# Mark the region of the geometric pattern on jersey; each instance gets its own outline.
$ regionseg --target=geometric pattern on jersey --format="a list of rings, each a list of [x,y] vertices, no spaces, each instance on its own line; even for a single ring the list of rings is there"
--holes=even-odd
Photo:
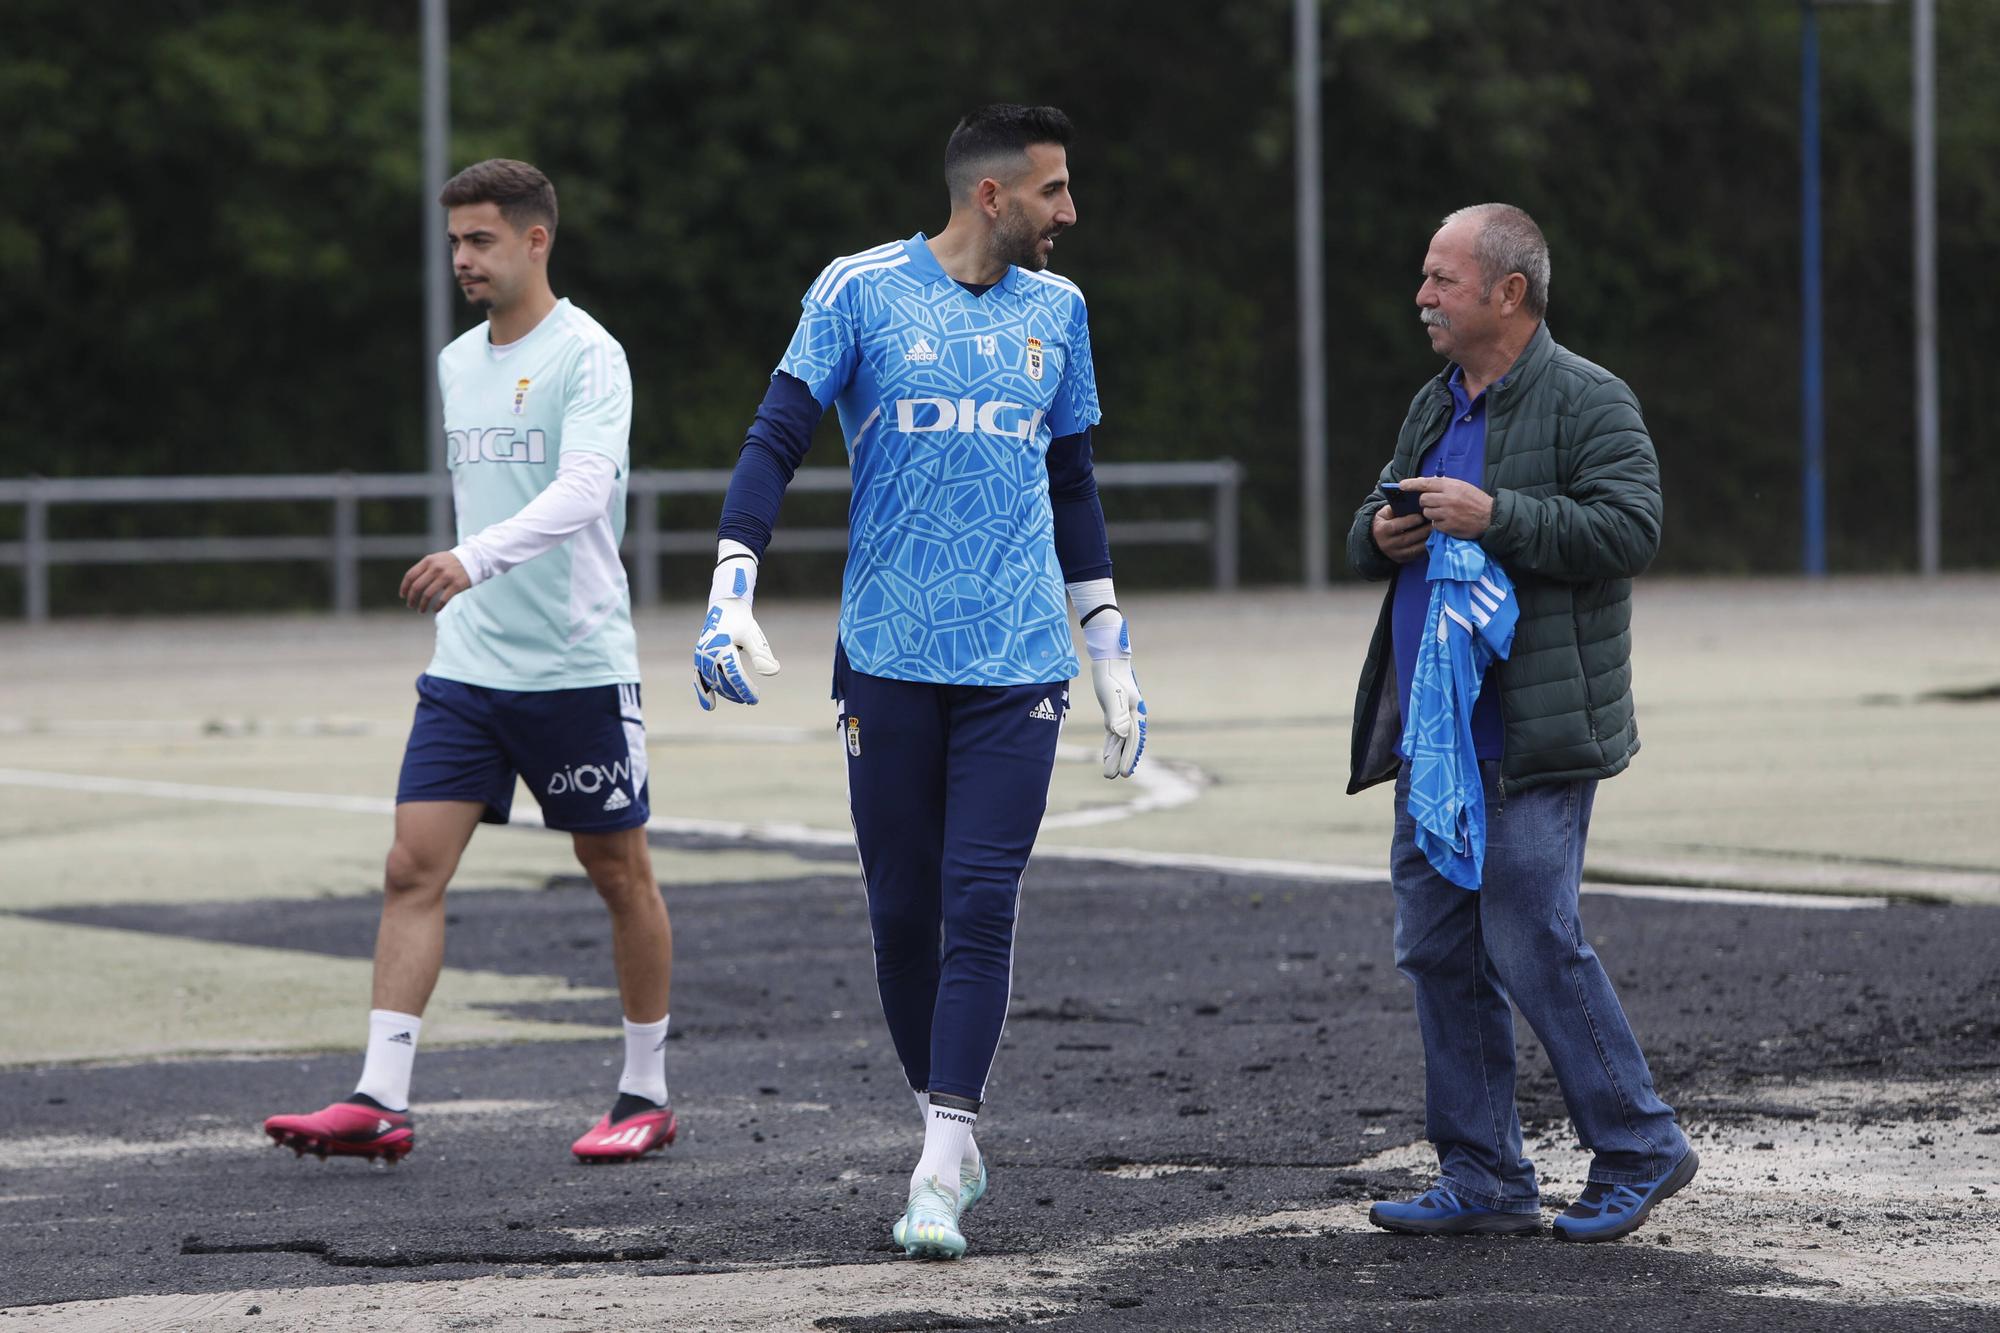
[[[1488,665],[1509,654],[1518,616],[1511,580],[1477,543],[1434,531],[1428,541],[1430,598],[1402,742],[1412,770],[1406,806],[1415,826],[1415,841],[1435,870],[1453,884],[1473,891],[1480,887],[1486,841],[1484,794],[1472,731],[1473,712]]]
[[[839,633],[854,669],[883,678],[948,684],[1013,685],[1067,680],[1076,675],[1062,573],[1055,549],[1046,457],[1050,439],[1080,432],[1100,421],[1084,299],[1075,284],[1057,275],[1010,266],[997,284],[977,298],[944,273],[921,234],[833,261],[803,297],[800,323],[778,369],[805,382],[821,405],[838,410],[853,482]]]
[[[619,471],[615,491],[602,514],[554,548],[455,596],[437,616],[437,645],[428,675],[496,689],[535,691],[633,682],[640,678],[626,576],[617,552],[623,533],[632,391],[624,350],[596,321],[564,299],[528,335],[501,349],[492,348],[484,320],[448,345],[439,356],[438,368],[459,541],[513,516],[553,482],[564,450],[610,457]]]

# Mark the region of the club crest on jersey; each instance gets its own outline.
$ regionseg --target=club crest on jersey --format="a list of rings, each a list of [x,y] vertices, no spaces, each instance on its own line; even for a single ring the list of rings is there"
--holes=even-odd
[[[846,731],[846,744],[849,754],[855,757],[859,757],[861,753],[860,724],[858,717],[850,715],[847,720]]]
[[[1025,367],[1027,375],[1034,380],[1039,381],[1043,378],[1044,358],[1041,339],[1033,337],[1028,337],[1025,344]]]
[[[520,416],[524,414],[525,399],[532,381],[528,378],[524,377],[518,380],[514,392],[512,406],[513,415]]]

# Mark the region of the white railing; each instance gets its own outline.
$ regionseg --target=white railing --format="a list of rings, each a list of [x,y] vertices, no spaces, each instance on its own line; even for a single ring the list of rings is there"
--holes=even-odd
[[[0,505],[22,506],[19,541],[0,541],[0,567],[22,570],[22,611],[31,624],[50,617],[50,571],[57,566],[289,561],[325,561],[331,567],[334,611],[352,613],[360,603],[360,562],[365,559],[416,558],[438,548],[428,533],[362,534],[358,509],[363,500],[427,498],[449,487],[448,480],[420,474],[339,474],[0,480]],[[1109,523],[1114,550],[1136,545],[1205,545],[1210,549],[1212,579],[1217,588],[1234,588],[1238,579],[1241,466],[1231,459],[1193,462],[1099,463],[1094,472],[1102,490],[1178,488],[1210,491],[1208,513],[1198,517]],[[145,538],[50,538],[49,510],[58,506],[300,502],[326,502],[332,507],[327,535]],[[642,607],[660,603],[660,557],[713,550],[713,523],[697,529],[667,529],[660,524],[659,501],[665,496],[723,495],[732,476],[728,469],[633,471],[627,484],[630,509],[623,550],[632,566],[634,601]],[[846,527],[779,527],[771,546],[776,551],[845,551]],[[845,468],[809,468],[795,474],[791,492],[845,492],[851,487]]]

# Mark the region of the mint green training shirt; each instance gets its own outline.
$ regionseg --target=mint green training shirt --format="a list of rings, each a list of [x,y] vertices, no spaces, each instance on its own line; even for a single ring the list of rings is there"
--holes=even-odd
[[[595,320],[563,299],[528,335],[504,347],[491,346],[484,322],[457,338],[439,355],[438,368],[459,541],[513,516],[553,482],[564,450],[600,453],[617,465],[617,486],[604,514],[554,548],[457,595],[438,615],[435,653],[429,675],[497,689],[539,691],[638,682],[639,672],[626,575],[617,553],[624,526],[632,388],[624,350]]]

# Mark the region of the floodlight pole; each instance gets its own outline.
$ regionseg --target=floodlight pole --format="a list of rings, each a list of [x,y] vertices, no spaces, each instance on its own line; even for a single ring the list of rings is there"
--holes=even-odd
[[[1917,474],[1920,571],[1928,577],[1940,572],[1940,539],[1939,376],[1937,350],[1935,115],[1935,49],[1933,0],[1913,0],[1913,184],[1914,282],[1916,301],[1914,339],[1917,404]]]
[[[1297,277],[1300,334],[1302,539],[1303,583],[1309,589],[1325,588],[1329,577],[1329,531],[1327,485],[1327,438],[1321,137],[1320,126],[1320,50],[1318,0],[1294,0]]]
[[[1801,273],[1802,318],[1801,365],[1803,539],[1802,570],[1808,578],[1825,576],[1824,414],[1822,337],[1819,70],[1817,18],[1814,0],[1803,0],[1801,7]]]
[[[436,369],[437,358],[450,337],[448,294],[444,284],[449,267],[443,224],[435,196],[446,178],[449,104],[446,0],[422,0],[423,107],[422,196],[423,255],[425,416],[420,436],[428,469],[436,484],[429,500],[428,525],[431,548],[441,550],[453,544],[454,531],[446,454],[442,437],[442,408]]]

